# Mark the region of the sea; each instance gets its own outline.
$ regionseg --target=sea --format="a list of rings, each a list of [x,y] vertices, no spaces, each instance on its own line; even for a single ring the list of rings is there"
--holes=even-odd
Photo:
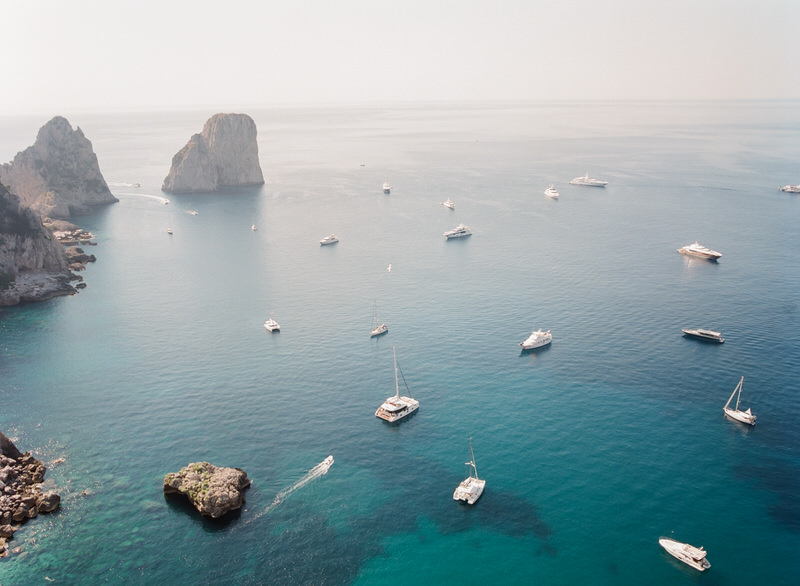
[[[217,110],[63,113],[91,140],[102,172],[119,201],[75,221],[96,236],[95,260],[82,274],[88,286],[75,295],[0,310],[0,430],[47,465],[46,486],[62,494],[61,511],[27,522],[8,545],[19,550],[0,561],[0,584],[459,584],[797,584],[800,565],[800,198],[778,187],[800,183],[800,101],[598,102],[576,101],[248,107]],[[163,194],[160,189],[173,157],[216,111],[243,111],[255,119],[265,185],[206,194]],[[207,520],[179,499],[163,496],[163,476],[198,460],[243,469],[252,481],[242,510],[221,521]],[[50,116],[0,116],[0,162],[29,146]],[[397,425],[386,424],[373,413],[395,390],[394,351],[400,391],[420,401],[419,411]],[[658,547],[662,535],[707,548],[711,568],[701,575]],[[470,439],[485,493],[473,507],[452,500],[453,490],[466,475]],[[743,376],[742,406],[759,417],[753,428],[725,419],[722,408]],[[686,257],[676,249],[696,241],[724,254],[717,263]],[[552,332],[551,346],[523,353],[518,344],[538,327]],[[725,344],[706,344],[681,335],[687,326],[718,330]],[[609,182],[605,189],[570,185],[570,179],[586,174]],[[468,238],[447,241],[442,234],[463,222],[473,231]],[[370,338],[376,308],[389,333]],[[282,325],[279,333],[262,327],[271,315]],[[543,196],[550,183],[560,191],[558,201]],[[320,247],[319,240],[333,232],[340,242]],[[335,460],[326,473],[318,466],[330,454]]]

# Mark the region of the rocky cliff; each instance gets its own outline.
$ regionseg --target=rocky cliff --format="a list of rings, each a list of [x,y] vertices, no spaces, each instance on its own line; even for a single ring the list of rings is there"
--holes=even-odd
[[[173,158],[171,168],[163,183],[162,190],[169,193],[216,191],[221,186],[240,186],[264,184],[263,174],[259,164],[256,125],[252,118],[245,114],[220,113],[214,115],[206,122],[202,132],[191,137],[189,141]]]
[[[0,181],[19,197],[23,205],[32,208],[43,217],[62,218],[89,213],[89,206],[110,203],[118,201],[111,193],[101,172],[91,143],[84,135],[81,129],[74,130],[65,118],[56,116],[41,128],[33,145],[15,156],[13,161],[0,166]]]
[[[38,215],[30,209],[23,206],[17,197],[0,184],[0,306],[13,305],[23,302],[45,299],[58,295],[75,293],[75,289],[69,284],[75,277],[68,269],[64,247],[42,223]]]
[[[164,479],[163,488],[165,495],[178,494],[185,495],[202,515],[217,518],[224,516],[227,512],[241,508],[245,501],[244,491],[250,486],[251,482],[244,471],[238,468],[217,467],[206,462],[199,462],[190,464],[176,473],[168,473]]]

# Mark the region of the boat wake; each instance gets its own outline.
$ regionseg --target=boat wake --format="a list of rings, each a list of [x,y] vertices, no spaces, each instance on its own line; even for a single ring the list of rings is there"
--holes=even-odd
[[[328,457],[308,471],[302,478],[289,487],[279,492],[274,498],[271,504],[261,511],[257,513],[239,526],[244,526],[262,517],[285,500],[292,493],[305,486],[312,481],[326,474],[334,462],[333,456],[329,455]]]
[[[163,204],[168,204],[170,200],[162,196],[140,193],[129,193],[117,193],[114,195],[121,196],[126,196],[147,198],[156,200]]]

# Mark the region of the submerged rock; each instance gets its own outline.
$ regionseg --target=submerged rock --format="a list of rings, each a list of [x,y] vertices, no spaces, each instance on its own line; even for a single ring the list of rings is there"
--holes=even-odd
[[[112,195],[100,170],[97,158],[90,142],[79,127],[75,131],[64,117],[56,116],[41,128],[33,145],[16,155],[12,162],[0,166],[0,182],[8,186],[10,191],[19,197],[23,205],[32,208],[42,217],[67,218],[73,215],[84,215],[89,213],[89,206],[117,202],[117,198]]]
[[[259,164],[256,125],[252,118],[246,114],[218,113],[211,117],[205,124],[202,132],[191,137],[189,141],[173,158],[169,173],[163,183],[162,190],[169,193],[216,191],[221,186],[243,186],[264,184],[263,174]]]
[[[165,476],[163,488],[165,494],[184,494],[202,515],[217,518],[221,517],[231,510],[239,509],[245,502],[244,491],[250,486],[251,482],[244,471],[238,468],[230,468],[216,467],[206,462],[199,462],[190,464],[176,473],[170,473]]]

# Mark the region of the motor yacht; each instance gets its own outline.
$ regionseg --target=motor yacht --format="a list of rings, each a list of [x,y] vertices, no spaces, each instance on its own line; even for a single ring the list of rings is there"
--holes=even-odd
[[[671,555],[677,559],[700,571],[704,571],[711,566],[706,557],[707,552],[702,547],[698,548],[689,544],[683,543],[665,537],[659,538],[659,544]]]
[[[609,182],[589,177],[588,172],[583,176],[574,178],[570,182],[570,184],[588,186],[605,187]]]
[[[545,332],[540,329],[532,332],[528,338],[519,344],[523,350],[530,350],[546,346],[552,342],[552,335],[549,329]]]
[[[717,259],[721,258],[722,254],[718,252],[701,245],[696,241],[695,243],[681,247],[677,251],[682,254],[701,258],[712,261],[716,261]]]
[[[685,328],[681,330],[686,336],[696,338],[701,340],[719,343],[723,343],[726,340],[721,336],[720,332],[699,328],[693,329],[689,328]]]
[[[339,242],[339,240],[334,234],[330,234],[330,235],[320,240],[320,244],[321,246],[333,244]]]
[[[556,188],[551,183],[548,188],[544,191],[544,194],[548,197],[552,199],[557,199],[560,195]]]
[[[469,236],[472,234],[470,230],[467,226],[463,224],[459,224],[456,228],[445,232],[442,234],[448,239],[457,238]]]

